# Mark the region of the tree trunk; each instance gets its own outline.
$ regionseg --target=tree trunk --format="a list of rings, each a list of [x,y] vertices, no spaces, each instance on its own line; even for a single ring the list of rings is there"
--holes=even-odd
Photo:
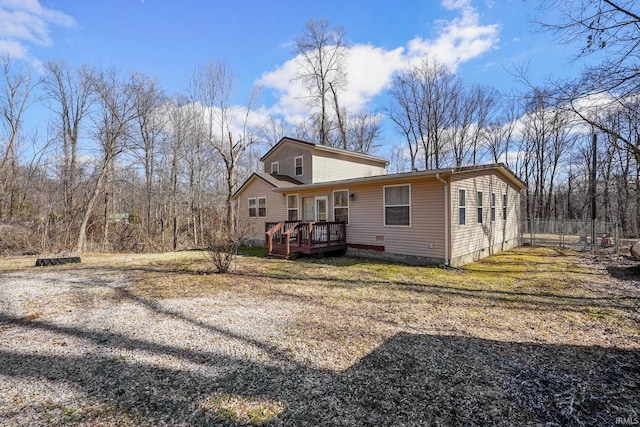
[[[341,138],[342,148],[346,150],[348,149],[348,146],[346,130],[346,126],[344,122],[344,119],[341,114],[338,101],[337,94],[332,83],[330,81],[329,84],[333,97],[337,120]]]
[[[106,253],[109,240],[108,234],[109,230],[109,215],[110,191],[111,186],[110,181],[110,177],[112,173],[112,162],[111,165],[107,166],[107,174],[105,183],[104,188],[104,208],[103,217],[104,219],[103,234],[102,251]]]
[[[86,229],[95,203],[99,195],[107,170],[108,159],[104,159],[93,193],[87,204],[79,229],[76,247],[76,251],[80,253],[86,251]]]

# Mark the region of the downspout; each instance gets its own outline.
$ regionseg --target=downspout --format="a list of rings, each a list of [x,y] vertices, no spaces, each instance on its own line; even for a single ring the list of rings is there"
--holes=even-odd
[[[444,184],[444,199],[445,211],[444,215],[445,219],[445,267],[449,267],[449,241],[450,221],[450,217],[449,213],[450,207],[448,201],[448,190],[449,186],[448,182],[441,178],[439,173],[436,173],[436,178]]]

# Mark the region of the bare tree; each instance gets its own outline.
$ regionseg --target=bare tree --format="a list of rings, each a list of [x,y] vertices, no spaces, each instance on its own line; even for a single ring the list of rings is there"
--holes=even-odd
[[[67,224],[67,235],[65,239],[67,245],[73,223],[77,213],[77,207],[78,201],[76,195],[77,188],[78,146],[82,122],[87,116],[90,110],[92,101],[92,71],[90,67],[84,66],[76,70],[71,69],[68,64],[63,61],[53,61],[45,64],[46,74],[44,81],[44,88],[46,96],[52,101],[50,107],[56,118],[54,124],[61,146],[62,152],[60,170],[62,189],[62,198],[61,203],[64,210],[64,220]]]
[[[423,96],[421,90],[415,70],[409,70],[394,76],[390,92],[393,101],[387,110],[387,114],[394,124],[396,128],[405,138],[409,151],[410,167],[411,171],[418,171],[417,159],[421,144],[424,137],[422,131],[424,127],[422,123],[426,121],[425,112],[422,106],[422,100]]]
[[[32,105],[35,100],[33,96],[33,89],[39,83],[32,79],[30,70],[24,67],[15,67],[13,61],[7,56],[0,58],[0,63],[2,67],[0,85],[0,121],[2,125],[4,146],[0,146],[0,219],[12,220],[15,196],[15,180],[17,176],[18,164],[18,146],[22,130],[23,116],[28,107]]]
[[[235,206],[232,202],[232,197],[236,189],[237,177],[237,169],[240,158],[249,146],[257,142],[257,137],[250,125],[250,119],[253,105],[258,95],[257,91],[252,92],[245,106],[241,108],[234,108],[231,103],[235,88],[235,78],[233,70],[226,64],[218,62],[211,62],[195,70],[191,82],[191,102],[202,107],[200,125],[203,130],[201,134],[210,148],[214,150],[224,166],[225,200],[225,225],[232,233],[235,226]]]
[[[115,160],[127,147],[131,124],[138,118],[138,111],[136,105],[139,87],[134,80],[125,80],[115,69],[95,71],[92,83],[98,109],[94,118],[95,132],[95,140],[99,146],[100,157],[98,161],[96,173],[96,181],[92,192],[84,208],[84,214],[79,229],[76,250],[82,253],[86,248],[86,234],[87,226],[100,191],[104,190]],[[107,194],[105,200],[105,210],[107,210],[109,201]],[[104,226],[106,231],[108,226],[108,218],[104,218]]]
[[[518,108],[519,103],[517,99],[513,98],[503,99],[503,102],[497,115],[492,118],[484,128],[483,137],[486,149],[489,153],[491,160],[495,163],[499,162],[501,158],[508,167],[512,167],[509,156],[511,147],[514,142],[513,139],[517,119],[520,115]]]
[[[413,171],[418,169],[417,161],[419,156],[423,156],[424,169],[434,169],[443,166],[446,152],[446,143],[451,141],[451,131],[456,120],[458,99],[463,90],[462,81],[454,75],[445,67],[432,60],[425,60],[419,65],[401,73],[395,77],[390,91],[393,101],[392,105],[388,110],[389,116],[400,132],[404,135],[411,153],[411,167]]]
[[[611,136],[610,141],[621,144],[626,149],[633,153],[637,161],[640,161],[640,140],[630,139],[607,125],[604,115],[593,113],[593,109],[601,110],[604,101],[608,99],[607,108],[618,110],[628,109],[632,114],[639,114],[635,100],[640,90],[640,4],[636,1],[598,0],[573,0],[567,1],[547,0],[541,3],[542,13],[549,9],[560,10],[562,18],[557,22],[549,22],[546,16],[540,24],[543,29],[552,31],[559,35],[564,42],[580,46],[575,57],[584,57],[598,52],[604,58],[595,65],[585,68],[578,78],[569,82],[560,82],[556,87],[558,105],[576,114],[594,129]],[[590,107],[584,105],[595,99]]]
[[[323,145],[330,145],[330,121],[329,112],[332,105],[336,115],[340,132],[343,148],[346,148],[346,126],[342,117],[338,101],[339,91],[343,89],[347,81],[347,76],[344,67],[344,62],[347,52],[347,46],[344,28],[339,26],[331,28],[328,20],[311,20],[306,23],[306,32],[295,39],[294,53],[300,57],[298,63],[300,70],[296,78],[304,84],[309,91],[308,98],[311,106],[318,109],[317,116],[317,132],[318,142]]]
[[[551,215],[551,207],[553,200],[554,188],[561,160],[569,153],[576,138],[571,133],[571,123],[567,112],[553,107],[553,97],[549,91],[540,89],[531,94],[523,121],[524,125],[523,134],[523,145],[519,148],[526,153],[526,162],[525,166],[526,174],[529,184],[533,184],[533,193],[528,201],[531,207],[530,211],[534,218],[541,218],[548,219]]]
[[[618,94],[622,98],[636,94],[640,88],[640,70],[638,66],[640,59],[640,5],[637,1],[617,0],[545,0],[540,6],[545,18],[540,24],[545,29],[550,30],[559,35],[564,42],[572,44],[576,43],[580,47],[576,57],[583,57],[599,52],[604,53],[604,58],[599,64],[587,68],[581,79],[583,86],[582,93],[606,92]],[[546,15],[546,10],[560,11],[561,20],[557,22],[550,22],[546,16],[557,16],[557,13]]]
[[[497,94],[494,88],[474,86],[467,90],[463,88],[455,93],[451,93],[453,106],[452,110],[453,118],[449,131],[454,162],[455,166],[461,166],[465,164],[477,164],[479,159],[479,153],[481,146],[481,139],[489,123],[490,117],[495,114],[497,99]]]
[[[270,116],[258,129],[259,135],[259,139],[272,147],[284,137],[289,135],[294,136],[294,128],[284,120]]]
[[[195,137],[196,111],[187,98],[182,96],[175,96],[165,106],[165,113],[167,117],[167,134],[162,143],[162,153],[164,160],[164,165],[160,173],[161,186],[163,190],[162,207],[160,215],[160,219],[162,242],[162,249],[165,250],[166,232],[170,226],[172,239],[171,248],[175,251],[178,247],[178,240],[179,222],[182,218],[180,214],[181,194],[180,178],[184,163],[184,154],[183,147]],[[197,111],[198,116],[201,111]]]
[[[373,114],[365,112],[362,112],[351,115],[348,119],[347,126],[347,134],[348,148],[352,151],[364,153],[369,153],[376,147],[376,142],[380,139],[382,120],[382,115],[378,114]]]
[[[143,161],[145,181],[145,196],[144,217],[147,243],[151,246],[153,239],[152,233],[153,217],[154,184],[157,147],[165,129],[165,118],[163,114],[162,107],[165,100],[165,96],[157,81],[144,74],[136,73],[131,76],[133,85],[139,89],[136,97],[134,106],[136,111],[139,142],[137,149],[138,157]]]

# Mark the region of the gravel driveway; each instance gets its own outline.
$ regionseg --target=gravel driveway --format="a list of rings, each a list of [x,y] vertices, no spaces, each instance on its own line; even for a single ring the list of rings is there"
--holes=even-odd
[[[613,425],[619,420],[636,420],[640,398],[639,305],[640,297],[640,270],[636,265],[611,267],[597,263],[583,266],[585,257],[545,250],[525,250],[473,266],[463,273],[352,261],[299,263],[245,257],[237,273],[211,276],[195,254],[167,254],[161,262],[153,258],[123,256],[118,261],[124,268],[109,267],[110,259],[99,262],[99,256],[77,267],[34,268],[22,266],[0,273],[0,426],[87,425],[149,426],[250,425],[498,425]],[[504,285],[496,284],[496,272],[507,278]]]
[[[100,424],[147,424],[188,424],[204,422],[216,411],[216,403],[225,398],[218,391],[220,381],[228,389],[239,371],[282,369],[281,357],[270,343],[277,339],[280,329],[296,317],[296,307],[255,300],[224,293],[209,297],[154,301],[133,296],[128,290],[130,285],[122,274],[105,271],[69,270],[52,269],[0,274],[0,425],[54,425],[72,422],[89,424],[98,419]],[[279,412],[282,406],[279,402],[268,399],[244,402],[263,411]]]

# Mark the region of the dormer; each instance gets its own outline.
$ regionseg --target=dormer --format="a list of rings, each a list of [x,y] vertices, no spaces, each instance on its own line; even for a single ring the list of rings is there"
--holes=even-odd
[[[265,173],[276,175],[285,175],[293,178],[305,184],[309,184],[344,179],[358,178],[381,175],[385,174],[388,162],[383,159],[368,155],[331,147],[318,145],[305,141],[284,137],[260,159],[263,163]]]

